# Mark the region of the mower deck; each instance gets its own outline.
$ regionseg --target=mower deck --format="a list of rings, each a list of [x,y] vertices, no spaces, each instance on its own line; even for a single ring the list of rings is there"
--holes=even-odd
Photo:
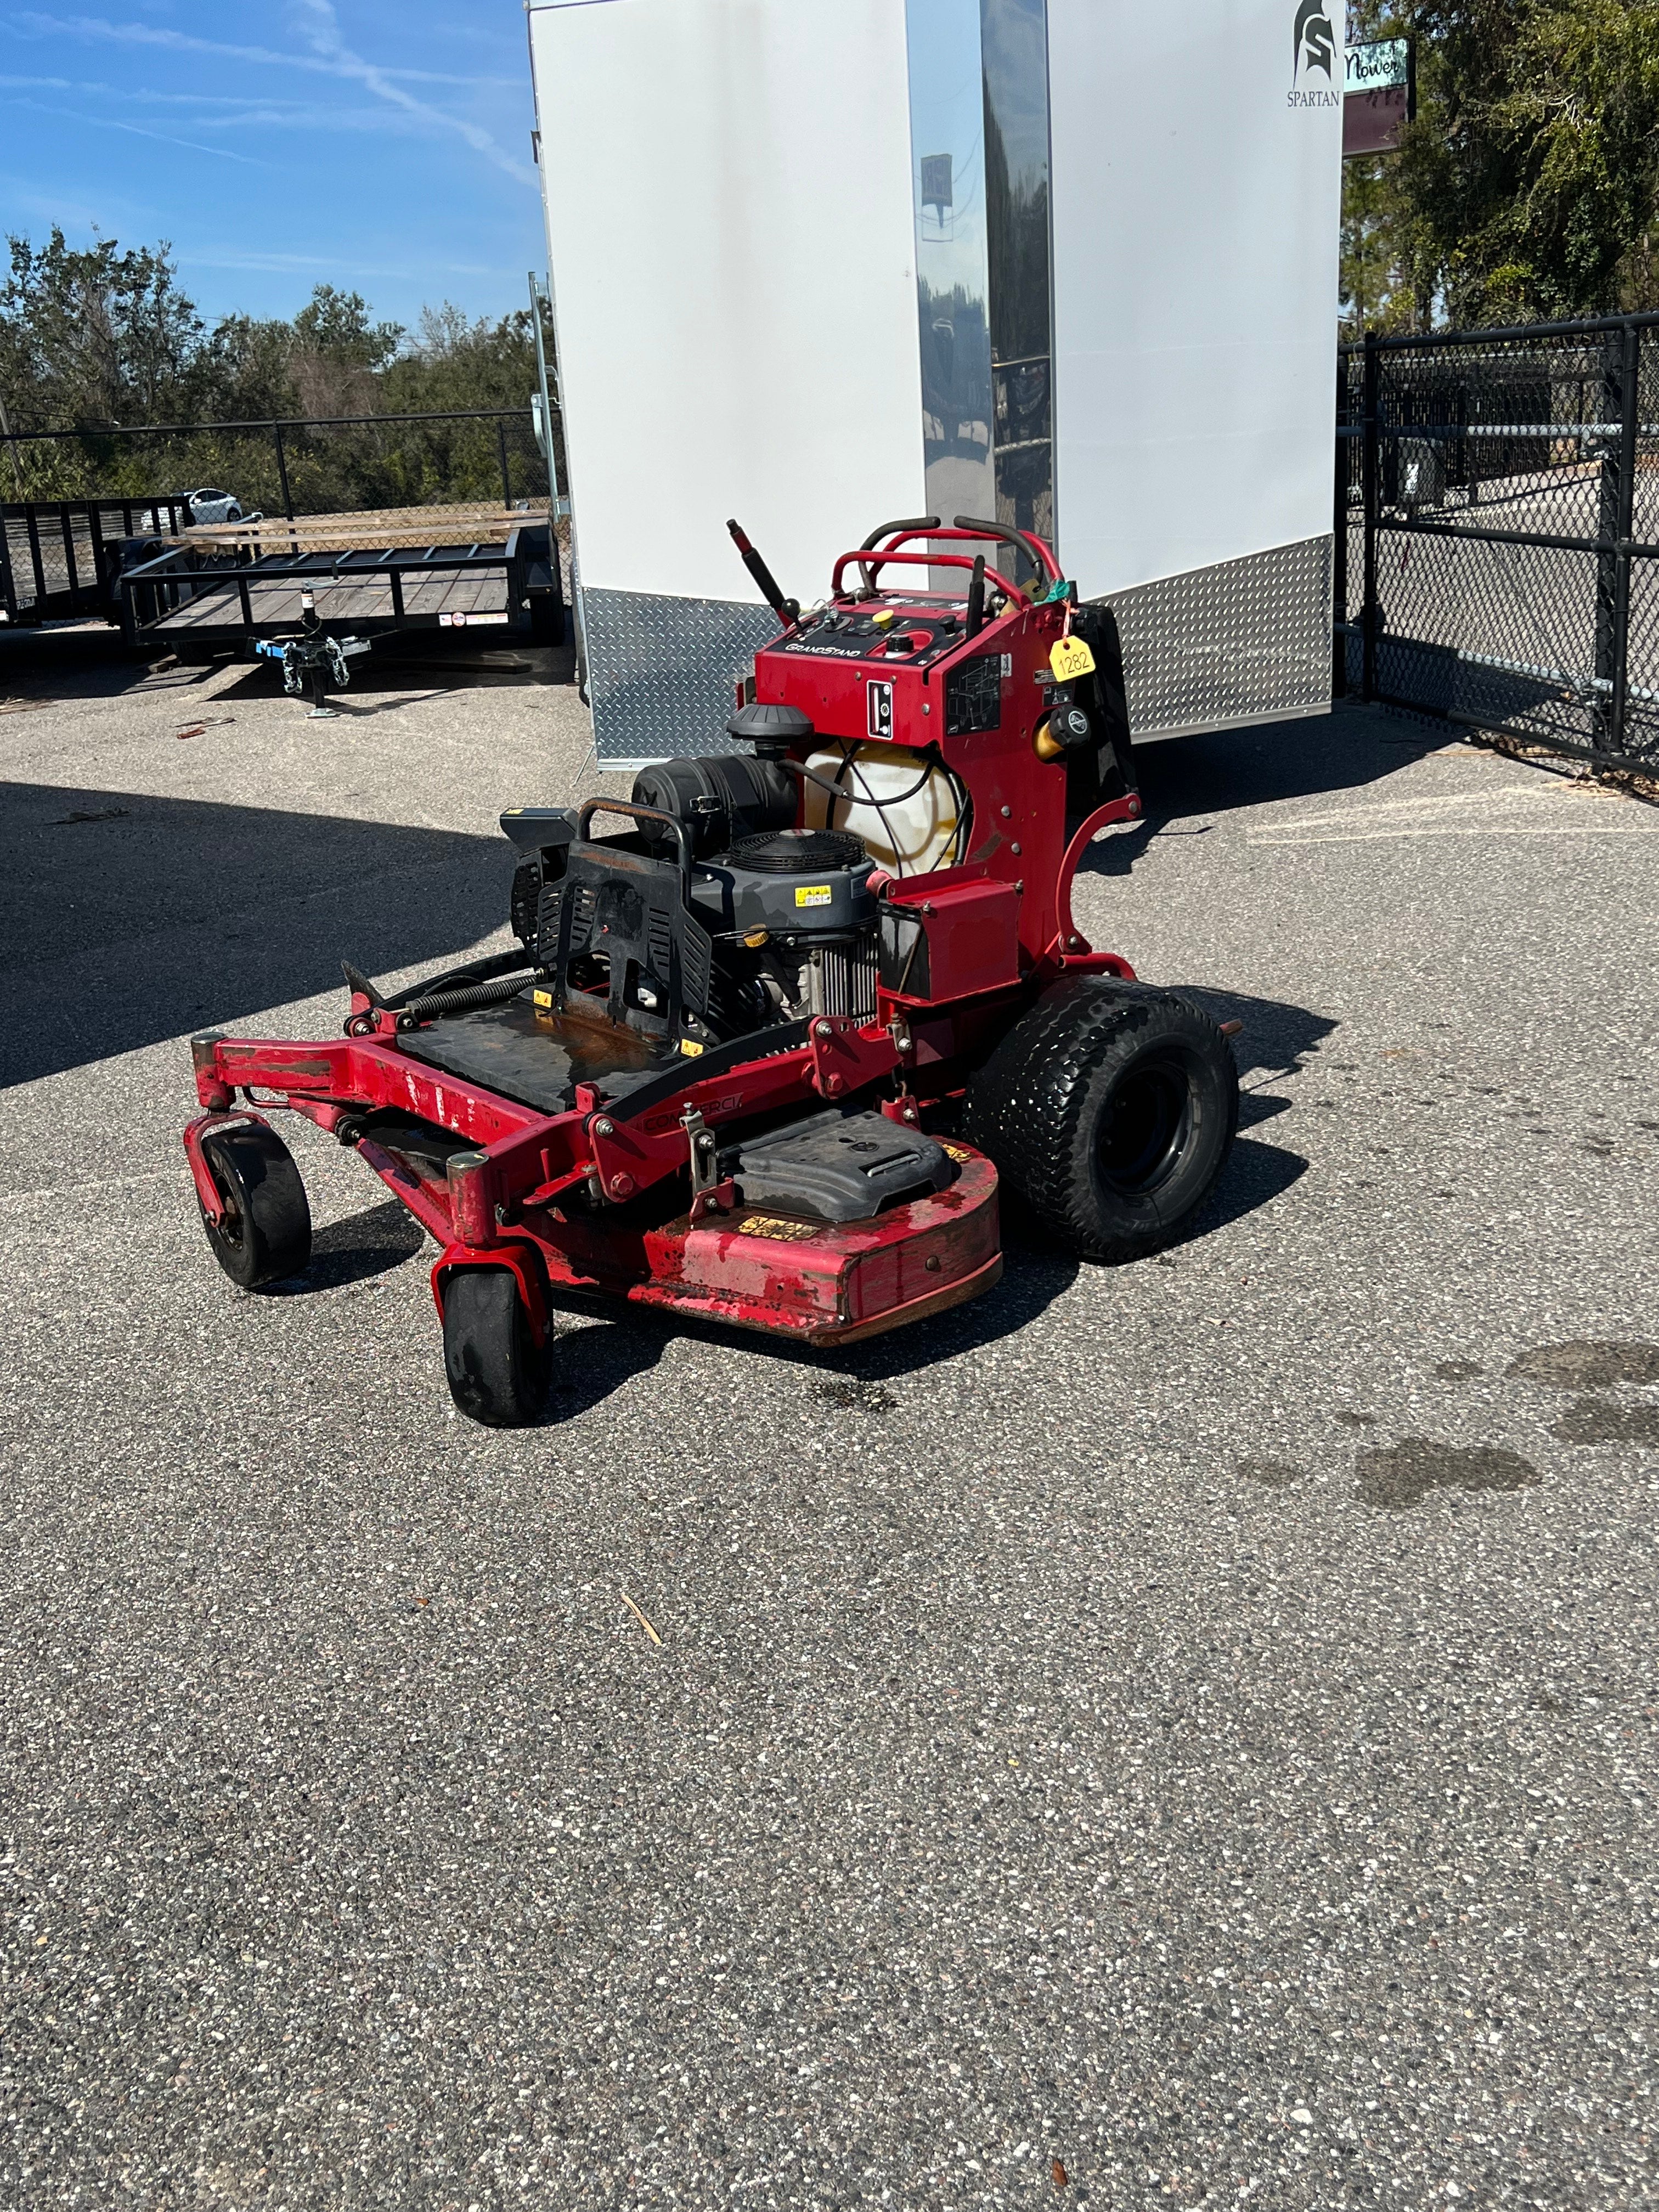
[[[859,1223],[836,1224],[746,1208],[693,1222],[688,1214],[642,1234],[638,1240],[639,1275],[623,1284],[600,1267],[615,1255],[614,1237],[590,1255],[566,1249],[548,1267],[551,1283],[573,1290],[615,1291],[635,1303],[826,1346],[858,1341],[963,1303],[993,1287],[1001,1274],[996,1174],[984,1156],[952,1142],[957,1180],[945,1189]]]
[[[318,1042],[203,1037],[198,1042],[198,1090],[208,1109],[186,1128],[185,1142],[205,1214],[217,1203],[202,1139],[264,1121],[259,1109],[286,1106],[347,1140],[441,1248],[432,1278],[441,1314],[447,1276],[481,1261],[505,1265],[553,1293],[596,1294],[820,1346],[852,1342],[956,1305],[992,1288],[1001,1275],[996,1170],[981,1153],[953,1140],[943,1145],[953,1169],[949,1185],[854,1222],[817,1220],[785,1208],[745,1206],[730,1187],[670,1219],[623,1174],[607,1173],[604,1208],[590,1206],[588,1175],[575,1164],[599,1096],[610,1102],[611,1144],[685,1143],[673,1109],[650,1111],[659,1087],[682,1092],[701,1075],[705,1094],[742,1081],[720,1063],[754,1053],[756,1039],[690,1059],[665,1055],[634,1033],[539,1011],[527,992],[498,1006],[448,1016],[412,1033]],[[781,1106],[798,1113],[816,1102],[811,1050],[775,1030],[767,1071]],[[507,1146],[521,1165],[477,1189],[479,1148]],[[255,1109],[233,1110],[238,1089]]]

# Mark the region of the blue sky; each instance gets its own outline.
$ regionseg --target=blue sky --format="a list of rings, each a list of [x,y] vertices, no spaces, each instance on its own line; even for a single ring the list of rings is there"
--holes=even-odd
[[[77,245],[98,232],[131,246],[171,240],[184,286],[210,319],[228,311],[290,315],[320,281],[364,293],[379,316],[411,325],[422,303],[452,300],[472,315],[501,313],[526,301],[526,271],[545,267],[545,249],[531,141],[532,113],[525,15],[519,0],[112,0],[100,12],[13,7],[0,0],[0,230],[43,240],[55,221]]]

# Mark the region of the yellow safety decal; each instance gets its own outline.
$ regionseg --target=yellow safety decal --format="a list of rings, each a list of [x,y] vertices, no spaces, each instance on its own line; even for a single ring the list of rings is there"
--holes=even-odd
[[[1087,645],[1079,637],[1073,635],[1059,639],[1051,649],[1050,664],[1056,680],[1062,682],[1074,681],[1092,673],[1096,665],[1092,653]]]
[[[689,1037],[683,1037],[679,1043],[679,1050],[682,1055],[689,1057],[701,1056],[706,1048],[702,1042]]]
[[[785,1240],[807,1240],[818,1233],[812,1224],[755,1214],[738,1224],[738,1232]]]
[[[532,992],[532,1002],[538,1008],[551,1010],[553,1004],[553,996],[550,991],[538,988]]]
[[[833,890],[831,885],[801,886],[795,890],[795,903],[798,908],[822,907],[830,905],[833,900]]]

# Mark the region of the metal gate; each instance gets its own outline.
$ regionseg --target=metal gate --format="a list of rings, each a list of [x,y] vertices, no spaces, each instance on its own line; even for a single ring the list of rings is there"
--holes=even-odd
[[[1443,715],[1450,721],[1616,766],[1659,763],[1659,314],[1366,340],[1339,352],[1335,500],[1335,692]]]

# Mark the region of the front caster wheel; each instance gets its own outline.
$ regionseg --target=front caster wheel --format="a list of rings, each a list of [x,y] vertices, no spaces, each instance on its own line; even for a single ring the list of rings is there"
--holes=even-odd
[[[550,1328],[539,1346],[535,1341],[533,1325],[512,1272],[502,1266],[461,1269],[447,1276],[443,1296],[443,1327],[446,1369],[452,1397],[458,1409],[471,1419],[493,1427],[513,1427],[533,1424],[541,1415],[551,1379],[554,1352]]]
[[[1141,1258],[1178,1237],[1208,1197],[1225,1163],[1237,1127],[1237,1073],[1227,1039],[1207,1013],[1176,995],[1135,984],[1080,977],[1058,985],[1018,1021],[969,1085],[964,1128],[969,1141],[986,1151],[1044,1230],[1085,1259],[1116,1263]]]
[[[309,1261],[312,1234],[308,1203],[298,1169],[286,1146],[267,1125],[252,1121],[208,1131],[201,1139],[201,1152],[220,1196],[222,1211],[216,1222],[202,1211],[208,1244],[226,1274],[243,1290],[256,1290],[300,1273]]]

